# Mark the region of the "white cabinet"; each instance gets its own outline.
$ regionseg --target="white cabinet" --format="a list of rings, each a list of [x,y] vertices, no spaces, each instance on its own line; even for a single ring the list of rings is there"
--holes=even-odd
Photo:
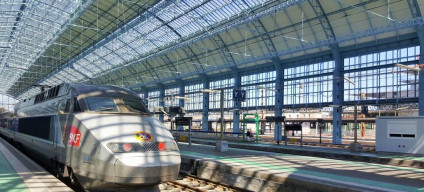
[[[417,154],[424,154],[424,117],[378,117],[376,120],[376,151],[389,152],[395,152]]]

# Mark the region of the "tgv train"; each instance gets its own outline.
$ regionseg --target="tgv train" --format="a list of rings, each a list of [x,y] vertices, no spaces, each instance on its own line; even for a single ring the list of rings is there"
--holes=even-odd
[[[41,161],[50,166],[60,175],[70,178],[73,183],[76,179],[85,189],[106,189],[136,187],[143,185],[151,185],[176,179],[180,168],[181,158],[177,145],[168,129],[151,115],[139,96],[133,92],[122,88],[100,85],[62,84],[30,98],[25,99],[16,105],[14,114],[4,113],[0,115],[1,121],[0,133],[7,138],[15,142]]]

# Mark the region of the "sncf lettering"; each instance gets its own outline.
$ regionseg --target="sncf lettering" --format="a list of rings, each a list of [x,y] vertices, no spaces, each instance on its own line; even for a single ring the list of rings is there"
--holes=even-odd
[[[79,146],[81,137],[81,133],[80,132],[75,126],[71,126],[71,129],[68,142],[68,145],[77,146]]]

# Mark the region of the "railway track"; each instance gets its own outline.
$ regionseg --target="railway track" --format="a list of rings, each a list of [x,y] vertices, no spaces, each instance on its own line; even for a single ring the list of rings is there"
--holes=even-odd
[[[187,175],[180,175],[178,179],[176,181],[164,183],[159,185],[159,188],[161,192],[228,192],[238,192],[243,191],[238,189],[237,189],[224,185],[206,180],[191,176]]]

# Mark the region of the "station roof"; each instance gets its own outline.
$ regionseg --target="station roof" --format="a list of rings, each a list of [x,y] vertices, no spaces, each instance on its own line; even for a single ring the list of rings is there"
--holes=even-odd
[[[39,86],[54,86],[63,82],[118,85],[138,91],[161,84],[165,84],[197,78],[202,76],[241,70],[270,63],[276,63],[299,56],[311,57],[316,53],[336,51],[348,47],[366,44],[372,45],[387,39],[405,36],[417,37],[417,27],[424,25],[421,13],[424,7],[424,1],[416,0],[160,0],[0,0],[0,93],[17,98],[22,98],[39,92]]]

